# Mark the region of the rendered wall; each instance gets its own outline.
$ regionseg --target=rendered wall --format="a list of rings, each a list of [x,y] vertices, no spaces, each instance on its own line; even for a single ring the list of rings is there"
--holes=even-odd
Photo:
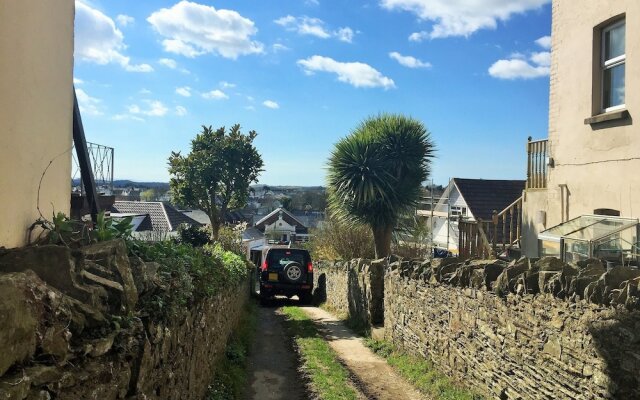
[[[524,201],[524,219],[532,219],[539,210],[546,211],[546,226],[531,226],[531,231],[524,231],[524,241],[528,243],[540,231],[581,215],[593,213],[595,209],[604,208],[619,210],[622,217],[640,218],[640,197],[637,189],[640,185],[640,175],[634,172],[640,170],[640,130],[634,120],[640,108],[640,3],[636,0],[601,1],[554,0],[552,8],[552,57],[549,114],[549,137],[550,152],[556,165],[548,171],[547,189],[534,198],[534,202]],[[599,40],[599,36],[594,34],[594,28],[606,21],[622,14],[626,14],[626,63],[625,104],[631,118],[591,125],[583,123],[585,119],[594,116],[594,89],[598,84],[594,68],[598,68],[598,59],[594,60],[594,40]],[[526,255],[535,256],[530,248],[525,248]]]
[[[72,141],[72,103],[74,0],[1,0],[0,6],[0,247],[15,247],[25,244],[27,228],[39,217],[36,207],[39,181],[49,162],[59,155],[49,168],[42,182],[40,193],[40,206],[45,217],[51,218],[52,209],[69,214],[70,202],[71,149]]]

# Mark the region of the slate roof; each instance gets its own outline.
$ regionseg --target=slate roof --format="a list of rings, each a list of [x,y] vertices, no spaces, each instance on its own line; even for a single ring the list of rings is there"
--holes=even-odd
[[[196,225],[200,226],[201,224],[176,209],[168,203],[156,202],[132,201],[115,201],[111,209],[112,212],[121,213],[126,213],[144,215],[148,215],[148,221],[146,220],[138,227],[137,231],[149,230],[161,232],[168,232],[175,231],[182,224]]]
[[[520,197],[525,187],[526,180],[495,180],[473,179],[453,178],[454,182],[465,201],[473,216],[477,219],[479,218],[486,221],[491,219],[494,210],[500,212]]]
[[[308,229],[305,225],[286,209],[280,207],[256,222],[255,227],[263,233],[265,229],[265,226],[273,223],[277,221],[281,212],[283,220],[287,222],[287,223],[296,227],[296,233],[301,234],[308,234]]]

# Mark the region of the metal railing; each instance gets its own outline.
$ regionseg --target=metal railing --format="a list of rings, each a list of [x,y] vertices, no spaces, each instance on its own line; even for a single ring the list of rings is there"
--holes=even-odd
[[[87,148],[96,186],[98,189],[105,188],[113,192],[114,168],[114,148],[94,143],[87,142]],[[72,179],[80,178],[80,166],[74,151],[73,156],[74,167]],[[80,186],[83,195],[85,192],[84,185],[81,180]]]
[[[527,171],[527,189],[539,189],[547,187],[547,175],[548,143],[548,139],[534,141],[529,136],[527,144],[527,154],[528,158]]]

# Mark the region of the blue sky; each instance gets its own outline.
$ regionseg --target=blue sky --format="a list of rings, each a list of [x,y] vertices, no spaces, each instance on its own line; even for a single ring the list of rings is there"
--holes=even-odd
[[[87,140],[116,148],[115,177],[149,181],[168,181],[166,162],[171,151],[186,151],[201,125],[228,126],[239,122],[245,130],[257,130],[256,145],[266,164],[259,182],[275,185],[324,185],[325,165],[334,143],[366,117],[382,112],[401,112],[424,122],[439,150],[433,164],[433,180],[444,185],[450,177],[497,179],[523,179],[526,169],[525,138],[546,138],[548,115],[550,0],[218,0],[178,1],[76,0],[75,83],[82,111]]]

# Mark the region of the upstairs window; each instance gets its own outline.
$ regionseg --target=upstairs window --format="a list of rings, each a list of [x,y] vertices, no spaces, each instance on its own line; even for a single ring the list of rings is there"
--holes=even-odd
[[[625,45],[625,20],[622,20],[605,27],[602,31],[601,47],[602,51],[602,61],[601,65],[602,69],[602,111],[609,112],[625,108],[625,64],[626,60]]]

